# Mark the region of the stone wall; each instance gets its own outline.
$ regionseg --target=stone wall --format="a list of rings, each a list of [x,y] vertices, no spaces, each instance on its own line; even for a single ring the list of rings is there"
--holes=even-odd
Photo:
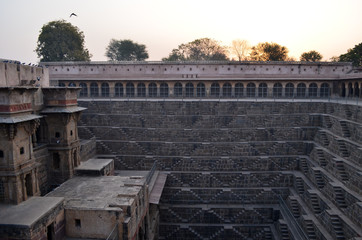
[[[49,76],[48,69],[44,67],[36,67],[22,64],[18,63],[6,63],[2,61],[0,63],[0,87],[23,86],[40,86],[45,87],[49,86]]]
[[[86,161],[96,155],[96,142],[95,138],[89,139],[91,138],[84,138],[90,140],[82,140],[80,143],[80,161]]]

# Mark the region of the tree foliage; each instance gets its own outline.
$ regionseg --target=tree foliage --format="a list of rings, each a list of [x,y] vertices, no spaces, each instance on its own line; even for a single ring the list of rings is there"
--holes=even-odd
[[[356,44],[354,48],[350,49],[348,49],[347,53],[343,54],[339,56],[339,61],[342,62],[352,62],[354,66],[362,66],[362,43],[361,43],[357,45]]]
[[[207,61],[211,60],[218,61],[223,61],[228,60],[226,47],[221,46],[218,41],[208,38],[201,38],[188,43],[179,45],[177,49],[173,49],[171,53],[170,53],[168,57],[161,59],[164,61]]]
[[[91,55],[88,50],[84,46],[84,34],[75,26],[69,23],[64,20],[59,20],[57,21],[52,21],[44,25],[43,26],[38,37],[37,46],[35,50],[41,62],[58,61],[90,61]]]
[[[312,51],[302,53],[300,57],[300,61],[312,62],[316,62],[321,60],[323,57],[320,53],[314,50],[310,50]]]
[[[149,56],[145,45],[136,43],[131,40],[125,39],[127,40],[120,40],[112,39],[106,49],[106,54],[105,54],[108,58],[109,60],[116,61],[142,61],[148,58]]]
[[[250,55],[251,60],[258,61],[284,61],[287,59],[289,50],[285,47],[275,43],[264,42],[252,47]]]
[[[235,39],[237,40],[233,40],[230,49],[233,56],[236,56],[238,61],[243,61],[248,60],[248,55],[251,49],[251,48],[247,40]]]

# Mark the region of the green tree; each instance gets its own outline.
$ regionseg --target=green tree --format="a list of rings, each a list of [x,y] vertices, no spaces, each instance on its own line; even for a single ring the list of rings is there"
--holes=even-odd
[[[60,61],[90,61],[91,55],[88,50],[84,46],[84,34],[76,27],[69,23],[64,20],[59,20],[57,21],[52,21],[44,25],[43,26],[38,37],[37,46],[35,50],[41,62]]]
[[[289,50],[285,47],[275,43],[264,42],[252,47],[252,49],[250,55],[251,60],[258,61],[284,61],[287,59]]]
[[[145,45],[136,43],[131,40],[118,40],[112,39],[106,49],[106,55],[110,61],[142,61],[148,58],[149,56]]]
[[[316,62],[321,60],[323,57],[320,53],[314,50],[310,50],[312,51],[302,53],[300,57],[300,61],[312,62]]]
[[[352,62],[354,66],[362,66],[362,43],[361,43],[357,45],[356,44],[354,48],[350,49],[348,49],[347,53],[343,54],[339,56],[339,61],[342,62]]]
[[[218,41],[208,38],[201,38],[188,43],[179,45],[177,49],[173,49],[171,53],[170,53],[168,57],[161,59],[164,61],[206,61],[210,60],[219,61],[223,61],[228,60],[226,47],[221,46]]]

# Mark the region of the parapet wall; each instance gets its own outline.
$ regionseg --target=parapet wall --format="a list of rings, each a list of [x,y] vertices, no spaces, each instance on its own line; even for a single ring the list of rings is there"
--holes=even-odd
[[[352,63],[318,63],[296,62],[83,62],[57,62],[53,63],[43,63],[44,65],[49,66],[51,78],[53,80],[69,79],[73,78],[78,79],[102,79],[107,80],[112,79],[156,79],[160,80],[162,79],[169,80],[173,78],[193,78],[208,79],[213,78],[218,79],[229,78],[227,79],[240,78],[258,78],[262,77],[293,78],[307,77],[322,78],[328,77],[337,79],[340,77],[351,73],[352,67]]]
[[[30,86],[37,87],[39,86],[44,87],[49,87],[49,76],[48,69],[44,67],[24,65],[19,63],[0,62],[0,87],[26,86]]]

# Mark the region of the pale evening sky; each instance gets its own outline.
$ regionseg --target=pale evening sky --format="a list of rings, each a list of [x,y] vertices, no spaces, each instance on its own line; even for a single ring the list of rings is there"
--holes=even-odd
[[[119,39],[129,39],[146,45],[150,56],[149,60],[159,60],[163,57],[167,57],[171,50],[180,44],[189,42],[199,38],[208,37],[219,41],[224,45],[231,45],[232,39],[247,39],[252,46],[260,42],[273,42],[286,46],[289,50],[289,55],[299,60],[301,53],[312,50],[316,50],[324,56],[323,60],[345,53],[349,49],[362,42],[362,0],[306,0],[302,1],[290,0],[152,0],[107,0],[103,1],[87,0],[0,0],[0,58],[3,58],[35,63],[39,61],[35,52],[37,39],[42,26],[50,21],[63,19],[78,27],[85,35],[85,45],[93,56],[91,61],[106,61],[105,49],[112,38]],[[78,17],[68,18],[73,11]]]

